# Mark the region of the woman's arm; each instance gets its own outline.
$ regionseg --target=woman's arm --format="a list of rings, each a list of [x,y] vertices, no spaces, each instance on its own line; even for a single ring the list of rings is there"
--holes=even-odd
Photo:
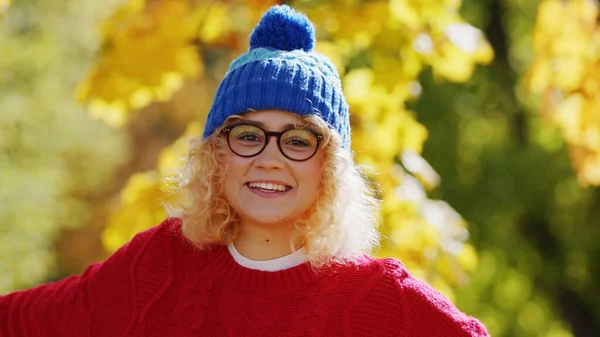
[[[409,275],[400,282],[400,297],[403,304],[403,313],[406,317],[408,330],[405,336],[415,337],[420,336],[431,336],[482,337],[489,337],[486,329],[484,325],[476,319],[465,314],[460,311],[444,296],[426,283]]]
[[[391,258],[379,260],[372,259],[371,271],[367,270],[370,278],[360,281],[360,286],[353,291],[351,303],[344,309],[344,318],[346,326],[350,327],[347,334],[352,336],[405,337],[489,337],[485,327],[476,319],[468,316],[460,311],[445,297],[427,284],[413,277],[399,261]]]
[[[93,311],[93,299],[91,287],[91,283],[101,266],[99,262],[88,267],[82,275],[69,277],[58,282],[42,285],[28,290],[12,293],[5,296],[0,296],[0,336],[13,337],[49,337],[76,336],[89,337],[90,321]]]
[[[138,234],[128,243],[122,247],[104,262],[91,264],[82,275],[68,277],[60,281],[43,285],[27,290],[0,296],[0,337],[76,337],[109,336],[114,337],[122,335],[131,327],[137,314],[137,307],[147,299],[138,295],[137,290],[140,285],[151,291],[163,284],[165,275],[156,275],[152,278],[138,280],[140,270],[147,270],[152,262],[159,270],[166,254],[162,248],[166,245],[158,239],[154,245],[149,243],[156,232],[171,233],[166,229],[173,221],[165,220],[162,225]],[[143,256],[148,246],[155,246],[159,248],[147,254],[154,262]],[[138,263],[143,259],[145,263]],[[164,258],[155,258],[162,255]]]

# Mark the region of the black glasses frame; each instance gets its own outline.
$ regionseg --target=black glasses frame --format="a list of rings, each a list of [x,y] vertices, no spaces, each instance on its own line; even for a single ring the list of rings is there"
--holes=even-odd
[[[280,153],[285,157],[293,161],[300,162],[305,161],[310,159],[318,152],[323,135],[309,129],[302,129],[308,131],[314,134],[317,139],[317,143],[314,151],[308,158],[304,159],[296,159],[292,158],[285,154],[282,148],[281,143],[281,138],[284,133],[291,130],[297,130],[297,128],[291,128],[284,130],[280,132],[271,131],[267,131],[260,127],[254,124],[248,123],[238,123],[226,127],[221,131],[226,137],[228,145],[231,151],[238,156],[247,158],[256,156],[263,152],[269,143],[271,137],[277,137],[277,143]],[[251,155],[242,155],[233,150],[231,146],[230,139],[229,135],[231,130],[235,127],[244,125],[255,127],[259,129],[265,134],[266,138],[262,148],[255,154]]]

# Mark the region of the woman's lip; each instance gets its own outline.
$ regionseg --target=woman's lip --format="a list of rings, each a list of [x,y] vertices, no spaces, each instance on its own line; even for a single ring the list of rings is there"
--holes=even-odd
[[[252,180],[254,181],[249,181],[245,183],[247,185],[251,183],[269,183],[274,184],[281,185],[292,188],[291,187],[290,185],[281,181],[271,180]]]
[[[251,187],[247,184],[245,184],[245,188],[246,186],[250,191],[251,192],[261,197],[266,198],[276,198],[284,196],[292,190],[292,188],[289,189],[285,191],[270,191],[268,192],[259,188],[253,188]]]

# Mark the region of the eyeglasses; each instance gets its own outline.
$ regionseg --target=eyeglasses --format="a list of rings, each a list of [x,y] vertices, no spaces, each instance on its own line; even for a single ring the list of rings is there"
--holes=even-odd
[[[223,128],[222,133],[226,135],[228,144],[232,152],[241,157],[252,157],[261,153],[266,147],[271,137],[277,137],[277,142],[280,152],[287,158],[294,161],[304,161],[313,157],[316,153],[323,136],[309,129],[295,128],[290,129],[279,132],[274,132],[266,131],[255,125],[244,123],[234,125]]]

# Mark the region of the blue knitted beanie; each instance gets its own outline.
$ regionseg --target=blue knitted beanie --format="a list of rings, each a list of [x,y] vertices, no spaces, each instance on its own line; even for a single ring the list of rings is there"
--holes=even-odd
[[[233,62],[217,90],[215,98],[206,121],[203,137],[209,137],[231,115],[240,115],[252,109],[257,110],[278,109],[295,113],[299,115],[318,115],[340,134],[343,148],[350,149],[350,128],[348,106],[344,97],[339,76],[336,69],[327,57],[313,50],[315,43],[315,33],[314,26],[304,14],[297,12],[287,5],[273,6],[264,14],[250,37],[250,49]]]

